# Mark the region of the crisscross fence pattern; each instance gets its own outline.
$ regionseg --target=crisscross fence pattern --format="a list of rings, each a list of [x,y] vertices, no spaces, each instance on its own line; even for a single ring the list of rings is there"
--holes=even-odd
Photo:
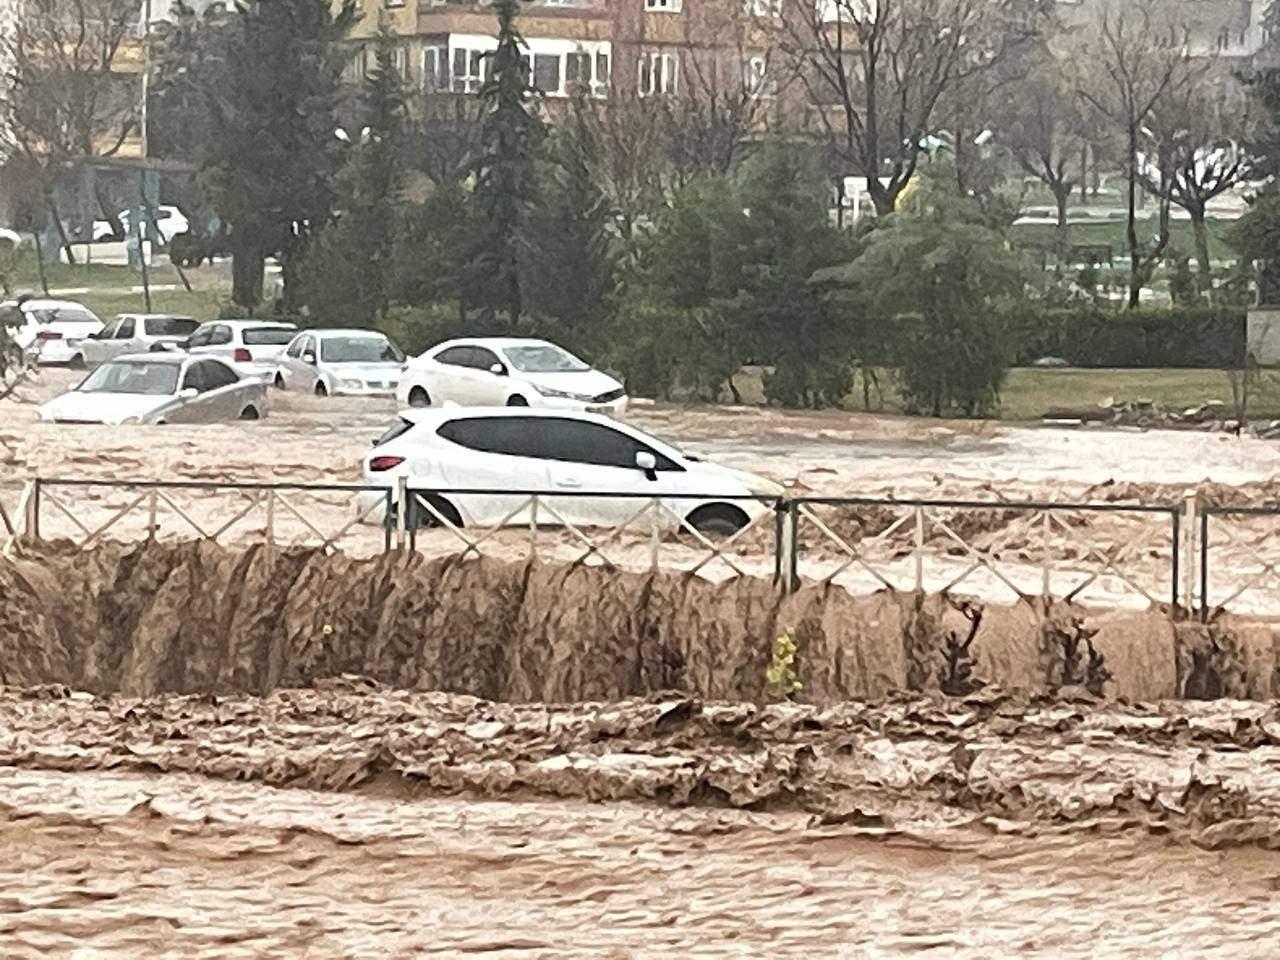
[[[397,550],[464,557],[534,558],[628,570],[677,569],[713,579],[742,576],[772,577],[784,592],[808,583],[833,583],[859,594],[879,590],[961,592],[992,601],[1027,602],[1042,610],[1044,598],[1109,606],[1158,606],[1177,616],[1225,609],[1280,614],[1280,507],[1198,506],[1193,497],[1178,503],[1135,504],[842,497],[760,497],[603,491],[440,489],[332,484],[52,479],[30,480],[0,520],[0,545],[7,551],[23,540],[68,541],[80,550],[110,540],[196,539],[234,545],[309,546],[367,556]],[[709,506],[738,519],[731,524],[707,524],[699,512]]]

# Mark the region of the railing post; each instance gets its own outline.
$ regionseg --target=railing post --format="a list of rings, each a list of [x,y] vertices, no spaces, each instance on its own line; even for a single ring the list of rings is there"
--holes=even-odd
[[[538,536],[538,512],[539,498],[536,494],[531,497],[529,526],[530,540],[530,558],[537,558],[538,546],[537,542]]]
[[[148,528],[147,539],[152,540],[156,539],[158,527],[158,491],[153,487],[150,492],[148,500]]]
[[[267,488],[266,493],[265,516],[265,541],[268,547],[274,545],[275,492],[274,488]]]
[[[1045,509],[1042,518],[1042,598],[1047,602],[1052,598],[1052,586],[1051,582],[1052,568],[1051,543],[1051,513],[1050,509]]]
[[[798,584],[797,566],[798,562],[797,534],[800,503],[794,500],[779,500],[774,508],[777,512],[776,531],[776,552],[775,567],[785,595],[794,591]]]
[[[40,478],[36,477],[32,482],[32,486],[30,496],[27,501],[26,515],[24,521],[26,537],[35,541],[41,540],[40,519],[41,497],[41,489],[42,483]]]
[[[650,555],[652,572],[657,572],[660,565],[660,544],[659,521],[660,502],[658,498],[654,496],[648,511],[650,519]]]
[[[1199,526],[1197,522],[1198,509],[1197,494],[1189,491],[1184,497],[1182,507],[1182,516],[1179,524],[1182,536],[1181,553],[1178,564],[1179,571],[1183,579],[1178,588],[1188,610],[1195,610],[1195,599],[1197,575],[1197,569],[1200,565],[1198,537]]]
[[[917,505],[914,509],[914,544],[915,588],[916,592],[924,592],[924,552],[925,539],[924,506]]]
[[[390,553],[392,546],[392,535],[391,518],[394,507],[392,491],[388,488],[384,494],[384,510],[382,523],[384,535],[384,553]]]
[[[405,547],[407,526],[407,517],[410,507],[408,499],[407,476],[401,475],[397,477],[396,484],[398,508],[396,514],[396,546],[397,550],[403,551]]]

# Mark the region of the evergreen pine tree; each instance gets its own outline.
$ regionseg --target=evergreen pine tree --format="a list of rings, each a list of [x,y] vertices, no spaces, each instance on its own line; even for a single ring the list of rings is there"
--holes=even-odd
[[[608,201],[595,179],[598,149],[578,104],[571,122],[551,135],[540,167],[538,204],[527,212],[522,233],[521,256],[521,290],[525,308],[556,338],[579,349],[588,349],[606,309],[606,299],[614,284],[614,264],[611,246],[611,213]]]
[[[508,327],[515,329],[523,311],[519,265],[519,240],[523,219],[532,199],[535,154],[544,136],[543,124],[534,109],[535,92],[531,86],[524,40],[517,27],[518,0],[496,0],[494,6],[498,21],[497,48],[487,57],[487,75],[480,94],[484,109],[481,134],[481,150],[473,196],[477,225],[477,237],[470,265],[467,299],[490,315],[505,311]]]

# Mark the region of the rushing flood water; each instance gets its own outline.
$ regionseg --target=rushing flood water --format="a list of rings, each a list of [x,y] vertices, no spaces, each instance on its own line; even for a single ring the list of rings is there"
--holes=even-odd
[[[1243,703],[1134,707],[987,699],[808,708],[647,701],[554,708],[382,690],[345,680],[316,691],[283,691],[266,699],[198,697],[103,701],[49,689],[0,695],[0,955],[7,957],[369,958],[494,956],[530,958],[789,957],[1271,957],[1280,931],[1280,858],[1271,850],[1280,835],[1280,731],[1276,707]]]

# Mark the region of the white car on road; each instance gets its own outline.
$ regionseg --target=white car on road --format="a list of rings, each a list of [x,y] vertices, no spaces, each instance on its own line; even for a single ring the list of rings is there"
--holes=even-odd
[[[684,520],[699,531],[724,535],[736,532],[770,509],[769,500],[782,496],[784,488],[761,477],[697,459],[653,437],[606,416],[573,411],[530,408],[450,408],[409,410],[379,439],[362,463],[365,485],[396,488],[403,475],[408,489],[456,526],[560,525],[561,519],[576,526],[614,527],[626,524],[645,508],[647,498],[661,498],[660,527],[674,529]],[[435,517],[420,505],[405,514],[408,525],[431,525]],[[386,497],[370,491],[359,496],[358,507],[365,515]],[[546,492],[535,521],[527,493]],[[649,529],[650,518],[637,521],[637,529]]]
[[[270,382],[274,379],[281,358],[286,348],[297,334],[297,326],[291,323],[263,320],[219,320],[202,324],[185,343],[185,349],[193,355],[218,357],[228,362],[243,376],[257,376]]]
[[[274,379],[276,388],[312,392],[320,396],[343,395],[390,395],[395,393],[406,357],[398,346],[382,333],[367,330],[315,329],[299,333],[286,348]]]
[[[23,301],[0,304],[0,317],[16,308],[21,321],[13,334],[15,342],[28,355],[41,364],[69,364],[84,359],[75,344],[99,333],[104,327],[103,323],[92,311],[77,302],[47,299],[28,299]]]
[[[71,362],[73,366],[86,365],[92,367],[118,356],[173,349],[184,343],[201,324],[190,318],[161,314],[121,314],[116,317],[99,333],[81,341],[72,341],[73,349],[77,351]]]
[[[148,219],[152,220],[164,244],[169,244],[177,234],[188,232],[190,226],[188,219],[178,207],[165,205],[152,208],[149,219],[145,210],[141,219],[144,226]],[[101,220],[93,223],[93,241],[98,242],[109,241],[116,237],[109,221]],[[133,212],[130,208],[117,213],[126,238],[130,234]]]
[[[523,406],[578,410],[618,415],[626,411],[628,399],[623,385],[559,347],[545,341],[527,339],[483,338],[447,341],[407,363],[396,394],[401,406],[417,407],[438,406],[450,401],[465,406]]]
[[[258,420],[267,414],[267,385],[259,379],[241,377],[227,363],[215,358],[195,358],[180,354],[161,352],[123,356],[101,364],[75,389],[39,407],[40,420],[48,422],[109,424],[206,422],[224,420]]]

